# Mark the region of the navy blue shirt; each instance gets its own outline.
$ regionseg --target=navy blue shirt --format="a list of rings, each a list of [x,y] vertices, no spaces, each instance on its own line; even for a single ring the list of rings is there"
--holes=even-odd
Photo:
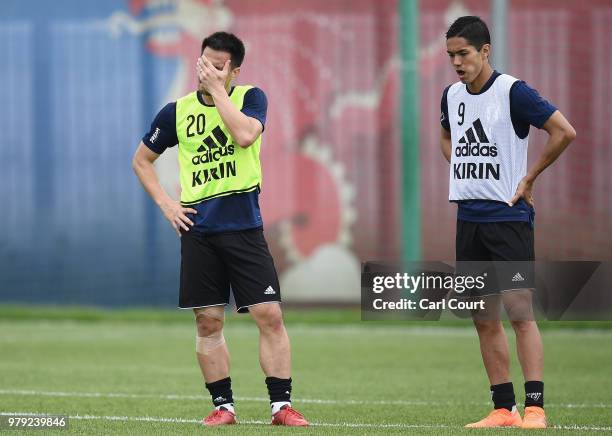
[[[197,210],[197,214],[187,214],[195,224],[192,229],[203,233],[210,234],[244,230],[261,227],[263,223],[258,200],[259,190],[249,192],[232,194],[203,201],[197,204],[188,206]],[[155,153],[160,154],[166,149],[178,145],[178,139],[176,131],[176,102],[171,102],[161,109],[151,125],[150,131],[145,134],[142,139],[143,143]],[[243,105],[241,112],[247,116],[257,119],[265,127],[267,108],[267,98],[261,89],[255,87],[250,89],[245,93]],[[201,104],[206,105],[199,93],[198,98]]]
[[[514,83],[510,90],[510,112],[512,125],[517,136],[522,139],[528,135],[530,126],[534,126],[540,129],[557,109],[551,104],[540,96],[538,92],[520,80]],[[521,198],[513,207],[503,202],[492,200],[464,200],[458,201],[458,219],[466,221],[480,222],[523,221],[533,224],[535,213],[534,209]],[[441,102],[441,126],[450,131],[447,99],[449,85],[444,91]],[[495,70],[478,94],[486,92],[501,74]]]

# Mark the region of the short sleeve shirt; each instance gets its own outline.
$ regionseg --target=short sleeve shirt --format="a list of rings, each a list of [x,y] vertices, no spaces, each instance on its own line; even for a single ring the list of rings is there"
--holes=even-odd
[[[194,215],[189,214],[190,219],[194,222],[193,230],[209,234],[246,230],[263,226],[258,199],[260,193],[256,190],[250,192],[233,194],[207,200],[192,206],[198,213]],[[176,146],[178,142],[176,130],[176,102],[171,102],[166,105],[158,112],[148,132],[143,136],[142,141],[147,147],[157,154],[161,154],[168,148]],[[267,99],[265,93],[260,89],[255,87],[248,90],[245,94],[241,112],[247,116],[258,120],[265,129],[267,110]],[[204,101],[199,96],[200,102]]]

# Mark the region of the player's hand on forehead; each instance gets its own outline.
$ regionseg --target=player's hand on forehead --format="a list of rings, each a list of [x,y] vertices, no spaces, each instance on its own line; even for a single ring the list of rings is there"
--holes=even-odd
[[[202,55],[197,61],[196,66],[196,72],[201,86],[205,91],[210,93],[214,90],[220,90],[221,88],[225,88],[230,70],[230,62],[228,58],[221,69],[216,68],[206,56]]]
[[[225,61],[223,65],[219,65],[215,66],[203,53],[202,56],[198,59],[197,64],[199,66],[203,69],[205,68],[209,68],[213,70],[223,71],[230,68],[229,67],[229,66],[231,62],[229,59]]]

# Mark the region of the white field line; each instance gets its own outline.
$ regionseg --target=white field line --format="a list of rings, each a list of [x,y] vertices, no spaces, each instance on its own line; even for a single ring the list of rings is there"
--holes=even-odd
[[[11,389],[0,389],[0,395],[44,396],[53,397],[109,398],[146,399],[185,400],[208,400],[211,398],[207,395],[154,394],[141,394],[98,392],[74,392],[46,391]],[[445,402],[435,401],[409,400],[370,400],[348,399],[337,400],[329,399],[294,398],[295,403],[314,404],[347,405],[394,405],[417,406],[443,406],[456,405],[456,402],[450,401]],[[587,409],[607,409],[612,408],[612,404],[604,403],[547,403],[547,407]],[[265,397],[234,397],[236,401],[255,402],[269,402],[269,398]],[[465,405],[473,405],[478,406],[491,404],[488,402],[468,402],[462,401],[461,403]]]
[[[71,415],[67,418],[78,420],[99,420],[129,422],[147,422],[199,424],[201,421],[197,419],[173,418],[142,416],[108,416],[86,415]],[[353,423],[349,422],[337,423],[313,422],[309,424],[314,427],[362,428],[401,428],[405,429],[424,428],[453,428],[454,426],[439,424],[415,424],[393,423],[383,423],[379,424],[369,423]],[[598,431],[607,432],[612,431],[612,427],[567,425],[565,426],[553,426],[548,428],[564,430],[583,431]],[[46,415],[46,413],[26,412],[0,412],[0,416],[37,416]],[[270,421],[250,420],[239,421],[239,424],[264,425],[270,425]],[[56,414],[50,414],[55,416]]]

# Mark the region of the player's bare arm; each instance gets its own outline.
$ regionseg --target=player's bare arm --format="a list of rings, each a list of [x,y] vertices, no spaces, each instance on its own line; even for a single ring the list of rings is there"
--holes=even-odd
[[[155,170],[154,163],[159,155],[148,148],[145,144],[141,142],[138,147],[134,155],[132,162],[132,166],[136,174],[146,191],[160,208],[166,218],[180,237],[180,229],[188,232],[190,227],[194,224],[186,215],[186,213],[197,213],[196,209],[182,207],[181,203],[174,200],[165,192],[160,183]]]
[[[231,61],[227,60],[224,64],[222,69],[216,68],[206,56],[202,55],[198,60],[196,69],[201,86],[212,96],[216,107],[221,117],[232,136],[240,147],[247,147],[253,144],[262,132],[263,128],[261,122],[242,113],[230,100],[226,87],[227,80],[230,73]]]
[[[535,163],[529,170],[518,186],[514,196],[509,203],[511,207],[522,197],[526,202],[532,206],[534,205],[533,192],[533,185],[537,177],[549,166],[554,162],[575,138],[576,134],[575,130],[560,111],[556,110],[542,127],[550,135],[541,155]]]
[[[450,163],[451,159],[451,136],[450,132],[443,127],[441,127],[441,140],[440,144],[442,153],[446,160]]]

